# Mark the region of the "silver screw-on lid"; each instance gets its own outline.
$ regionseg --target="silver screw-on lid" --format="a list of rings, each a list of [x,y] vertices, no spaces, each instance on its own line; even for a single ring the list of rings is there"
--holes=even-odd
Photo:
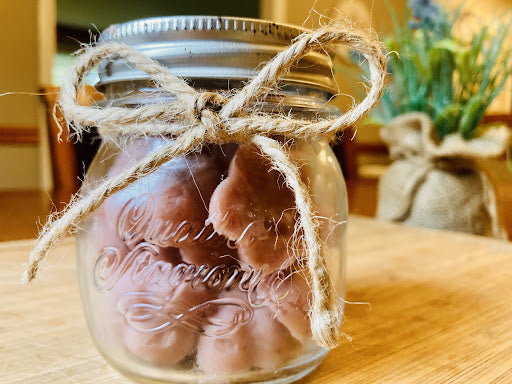
[[[262,65],[288,46],[294,38],[304,32],[302,28],[255,19],[231,17],[199,16],[173,16],[137,20],[111,26],[102,33],[98,42],[117,41],[130,45],[169,68],[173,74],[188,79],[209,79],[246,80],[251,79]],[[308,86],[335,93],[336,89],[332,73],[332,60],[328,53],[322,52],[308,54],[281,79],[282,83]],[[146,74],[134,68],[122,60],[118,59],[101,65],[99,69],[100,84],[147,78]]]

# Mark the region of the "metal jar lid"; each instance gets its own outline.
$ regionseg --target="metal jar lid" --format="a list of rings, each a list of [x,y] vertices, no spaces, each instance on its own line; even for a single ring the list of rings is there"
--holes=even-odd
[[[247,18],[204,16],[173,16],[143,19],[112,25],[101,34],[99,42],[117,41],[129,45],[166,66],[173,74],[186,79],[220,79],[245,81],[253,78],[261,66],[287,47],[293,39],[306,30],[295,26]],[[336,89],[332,73],[332,60],[328,53],[322,52],[314,52],[308,54],[281,79],[282,83],[307,86],[334,93]],[[100,86],[115,82],[131,80],[147,79],[148,75],[134,68],[121,59],[100,64],[99,70]]]

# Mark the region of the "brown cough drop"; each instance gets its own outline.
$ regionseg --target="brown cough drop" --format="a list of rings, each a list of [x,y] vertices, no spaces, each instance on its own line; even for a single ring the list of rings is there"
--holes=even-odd
[[[252,368],[260,368],[270,370],[276,369],[288,361],[297,348],[297,343],[284,326],[273,317],[272,311],[265,307],[252,308],[248,301],[246,293],[237,290],[223,291],[219,297],[235,302],[239,301],[243,305],[251,308],[251,313],[250,317],[239,315],[233,317],[233,309],[227,306],[219,309],[209,320],[205,328],[207,334],[200,337],[198,343],[197,360],[198,368],[205,372],[215,374],[227,374],[245,371]],[[219,324],[231,324],[237,325],[229,334],[216,336],[208,335],[209,329]],[[239,321],[244,318],[246,322],[237,324],[232,321]]]
[[[278,172],[270,169],[270,164],[260,153],[254,145],[242,145],[238,149],[230,164],[227,178],[221,182],[214,192],[211,198],[209,219],[216,231],[237,244],[240,260],[256,269],[266,266],[271,270],[287,266],[292,259],[288,251],[288,245],[293,234],[295,222],[295,213],[293,195],[283,182]]]
[[[132,249],[141,242],[147,242],[164,248],[171,247],[183,249],[182,255],[187,262],[196,263],[217,263],[216,258],[227,255],[236,258],[236,251],[230,250],[226,244],[226,238],[216,233],[211,224],[207,224],[209,202],[213,191],[225,176],[234,149],[230,146],[218,147],[205,148],[202,152],[170,160],[153,173],[137,181],[106,199],[96,214],[92,231],[99,249],[112,245],[127,249]],[[109,177],[114,177],[135,162],[139,161],[150,152],[157,150],[167,142],[163,139],[149,138],[129,142],[114,162],[109,171]]]

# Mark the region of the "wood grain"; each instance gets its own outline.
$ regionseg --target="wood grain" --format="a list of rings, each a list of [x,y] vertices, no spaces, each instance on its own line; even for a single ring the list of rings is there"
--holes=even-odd
[[[300,383],[345,384],[389,383],[450,384],[455,383],[488,384],[512,384],[512,245],[506,242],[460,234],[402,227],[353,216],[350,221],[347,271],[348,301],[368,301],[371,305],[348,304],[343,329],[353,342],[343,341],[340,347],[329,354],[323,364]],[[77,289],[73,239],[67,239],[55,249],[44,271],[43,278],[31,287],[19,286],[19,276],[32,241],[0,243],[0,294],[4,301],[0,309],[0,383],[130,383],[109,367],[97,352],[88,334]]]
[[[28,190],[18,190],[4,191],[0,190],[0,242],[7,241],[33,238],[37,237],[38,230],[45,222],[47,215],[52,211],[52,198],[49,194],[39,190],[34,191]]]

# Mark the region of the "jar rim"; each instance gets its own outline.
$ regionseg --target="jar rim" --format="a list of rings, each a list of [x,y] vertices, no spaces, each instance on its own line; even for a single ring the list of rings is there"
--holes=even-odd
[[[276,23],[259,19],[235,17],[201,16],[168,16],[142,19],[113,25],[107,28],[100,36],[99,43],[114,41],[130,45],[144,54],[166,66],[173,74],[186,79],[222,79],[247,81],[254,77],[263,64],[285,49],[293,40],[308,29],[288,24]],[[309,52],[280,79],[280,83],[306,86],[323,90],[333,94],[338,92],[333,76],[332,52]],[[101,85],[120,81],[148,79],[148,75],[136,69],[120,58],[100,63],[98,71]]]

